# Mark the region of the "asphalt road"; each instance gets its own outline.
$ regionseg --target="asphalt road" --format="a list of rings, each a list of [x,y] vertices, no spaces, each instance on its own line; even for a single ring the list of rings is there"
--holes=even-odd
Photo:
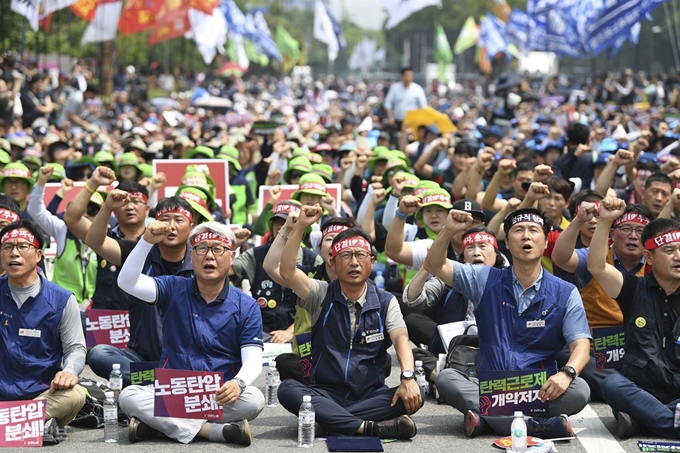
[[[51,452],[80,453],[137,452],[141,453],[162,452],[188,452],[192,451],[211,452],[245,448],[252,453],[271,453],[299,451],[297,444],[297,419],[280,406],[273,408],[265,408],[258,418],[250,423],[254,438],[251,447],[235,446],[223,443],[200,441],[185,445],[166,439],[129,444],[126,428],[120,428],[119,443],[109,444],[103,442],[103,429],[91,430],[69,427],[68,439],[58,445],[44,447]],[[502,452],[493,445],[493,440],[499,436],[485,435],[471,439],[463,434],[463,416],[451,407],[437,404],[434,399],[427,399],[423,408],[412,417],[418,428],[418,435],[410,441],[397,441],[383,444],[385,452],[401,453],[472,452]],[[577,452],[600,453],[639,452],[636,438],[619,442],[614,436],[616,424],[608,405],[592,402],[583,412],[571,417],[572,426],[577,434],[577,439],[556,444],[559,453],[573,453]],[[317,439],[313,447],[305,451],[327,452],[325,441]],[[387,385],[398,386],[399,369],[394,367]],[[264,372],[255,383],[264,390]],[[83,374],[84,377],[96,378],[88,367]],[[36,450],[15,448],[10,452],[31,451]]]

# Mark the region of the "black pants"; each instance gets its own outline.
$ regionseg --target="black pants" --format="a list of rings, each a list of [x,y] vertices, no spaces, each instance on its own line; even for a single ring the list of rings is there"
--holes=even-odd
[[[618,374],[618,371],[613,369],[601,369],[597,368],[593,350],[590,351],[590,359],[579,376],[584,379],[589,386],[591,391],[591,400],[603,402],[605,401],[601,389],[601,385],[605,378],[613,374]],[[570,352],[567,345],[557,356],[557,362],[559,369],[568,362],[570,356]]]
[[[309,377],[304,377],[301,369],[299,357],[293,353],[285,353],[276,357],[276,367],[279,372],[281,381],[292,379],[309,386],[310,381]],[[391,373],[391,366],[392,362],[390,354],[387,357],[385,368],[385,378],[389,377]]]
[[[407,413],[403,403],[400,398],[395,405],[391,406],[392,399],[397,389],[384,387],[373,393],[365,399],[355,401],[347,399],[332,389],[314,386],[306,386],[292,378],[281,383],[278,392],[278,398],[283,407],[291,413],[297,415],[304,395],[311,395],[317,421],[331,435],[354,436],[364,421],[372,421],[376,422],[395,418]]]
[[[405,315],[404,320],[406,324],[410,340],[417,345],[429,345],[432,337],[437,331],[437,324],[427,312],[419,311],[421,312],[412,312]]]

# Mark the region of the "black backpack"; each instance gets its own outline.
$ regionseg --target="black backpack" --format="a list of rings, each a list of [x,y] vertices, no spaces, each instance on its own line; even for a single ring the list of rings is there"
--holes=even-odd
[[[93,429],[98,429],[104,427],[104,419],[103,406],[105,399],[105,393],[110,390],[105,384],[97,382],[93,380],[84,378],[79,378],[79,384],[86,394],[86,400],[84,405],[70,424],[79,427]]]
[[[450,342],[446,358],[446,368],[452,368],[470,377],[476,377],[477,373],[476,369],[479,346],[478,336],[468,334],[468,330],[474,325],[470,325],[465,330],[463,334],[453,337]]]

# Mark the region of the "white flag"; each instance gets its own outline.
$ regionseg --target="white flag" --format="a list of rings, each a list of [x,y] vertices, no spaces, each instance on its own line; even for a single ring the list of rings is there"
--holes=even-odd
[[[388,20],[384,28],[388,30],[396,26],[415,12],[429,6],[439,6],[441,9],[441,0],[381,0],[383,6],[388,16]]]
[[[38,26],[40,10],[40,4],[41,0],[11,0],[11,11],[23,16],[27,19],[28,23],[34,31],[38,31]]]
[[[351,70],[359,70],[362,72],[367,72],[374,65],[376,52],[377,48],[377,44],[375,40],[365,38],[355,46],[348,62],[348,65]]]
[[[315,7],[315,11],[313,29],[314,38],[328,45],[328,58],[332,63],[337,58],[339,51],[339,45],[337,37],[335,33],[332,21],[326,8],[322,1],[323,0],[316,0]]]
[[[249,60],[246,53],[244,45],[244,40],[242,35],[230,35],[230,39],[233,39],[236,51],[237,61],[238,65],[246,71],[249,67]]]
[[[224,54],[225,52],[224,46],[226,42],[227,34],[227,22],[223,13],[219,8],[215,8],[211,16],[199,10],[189,8],[189,19],[191,27],[190,39],[193,39],[206,64],[211,64],[217,53]]]
[[[122,1],[114,0],[100,0],[96,8],[93,19],[86,29],[81,41],[81,45],[88,43],[112,41],[116,36],[122,8]]]
[[[43,10],[41,13],[41,18],[59,10],[67,8],[75,4],[77,0],[43,0]]]

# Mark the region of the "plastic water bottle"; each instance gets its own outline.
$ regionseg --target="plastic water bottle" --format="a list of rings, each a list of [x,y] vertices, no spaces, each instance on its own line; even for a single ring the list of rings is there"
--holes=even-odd
[[[511,426],[511,444],[513,452],[525,452],[527,449],[527,427],[523,416],[523,412],[519,411],[514,411],[514,419]]]
[[[677,428],[675,429],[680,428],[680,403],[677,403],[676,406],[674,416],[674,427]]]
[[[416,382],[421,389],[423,390],[423,394],[426,395],[429,393],[429,385],[426,378],[424,369],[422,361],[418,360],[415,363],[415,376]]]
[[[377,271],[377,274],[374,281],[375,284],[378,289],[384,290],[385,284],[385,280],[382,274],[382,271]]]
[[[113,443],[118,442],[118,423],[117,404],[114,398],[114,392],[110,391],[105,393],[106,399],[104,403],[104,429],[105,437],[104,441],[107,443]]]
[[[303,398],[303,402],[300,407],[299,412],[298,443],[298,447],[308,448],[313,446],[315,434],[315,415],[314,408],[311,402],[311,396],[306,394]]]
[[[123,385],[123,381],[122,374],[120,370],[120,364],[114,363],[112,366],[112,370],[109,377],[109,389],[113,392],[114,396],[114,401],[117,402],[119,395],[122,390]]]
[[[246,295],[252,297],[251,290],[251,284],[249,280],[247,279],[243,279],[241,285],[241,291]]]
[[[271,361],[269,366],[267,370],[266,379],[266,389],[265,396],[266,400],[265,402],[267,407],[275,407],[279,405],[277,396],[278,390],[280,383],[280,375],[276,367],[276,361]]]

